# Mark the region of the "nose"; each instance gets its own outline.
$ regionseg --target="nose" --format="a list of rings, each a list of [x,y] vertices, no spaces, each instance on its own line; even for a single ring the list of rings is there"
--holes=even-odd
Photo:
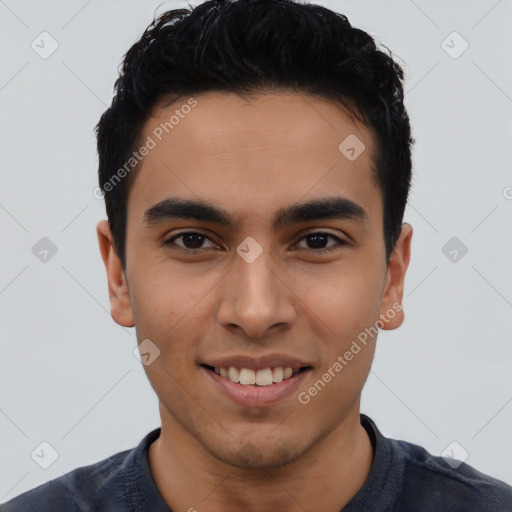
[[[218,311],[218,320],[224,328],[231,330],[234,334],[243,335],[254,340],[261,340],[275,334],[276,329],[285,330],[291,327],[297,316],[295,304],[298,299],[291,289],[289,272],[281,266],[276,265],[268,251],[264,250],[257,258],[251,261],[237,255],[231,270],[225,278],[221,295],[221,301]]]

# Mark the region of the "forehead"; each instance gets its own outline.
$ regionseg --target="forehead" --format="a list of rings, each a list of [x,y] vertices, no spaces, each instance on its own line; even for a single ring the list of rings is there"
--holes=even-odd
[[[380,192],[374,181],[374,144],[371,132],[343,109],[329,101],[302,94],[280,92],[248,97],[222,92],[210,92],[200,95],[175,98],[173,102],[160,102],[144,125],[139,140],[151,147],[142,161],[130,189],[127,212],[141,219],[145,209],[171,196],[206,200],[213,204],[232,205],[233,216],[241,218],[270,216],[283,204],[292,204],[302,200],[335,195],[346,197],[363,206],[370,216],[381,216]]]

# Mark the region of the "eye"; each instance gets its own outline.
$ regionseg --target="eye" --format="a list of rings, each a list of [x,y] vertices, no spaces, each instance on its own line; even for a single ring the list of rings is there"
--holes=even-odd
[[[348,245],[348,243],[336,236],[330,233],[326,232],[319,231],[309,233],[300,239],[299,243],[304,240],[309,240],[309,245],[314,247],[301,248],[298,250],[311,250],[317,253],[323,253],[331,251],[336,249],[344,245]],[[330,246],[325,247],[326,242],[329,238],[334,240],[337,242]]]
[[[196,254],[207,248],[203,246],[205,241],[209,241],[213,244],[209,248],[218,248],[218,245],[212,242],[211,239],[201,232],[191,231],[176,234],[164,242],[164,245],[172,245],[176,246],[183,252],[191,254]],[[331,251],[348,244],[348,243],[331,233],[320,231],[309,233],[302,237],[298,243],[304,240],[309,247],[303,247],[298,250],[308,250],[317,253],[323,253]],[[336,242],[333,245],[324,247],[330,238]],[[175,242],[182,238],[182,245]]]
[[[207,236],[200,232],[191,231],[180,233],[172,237],[164,242],[165,245],[177,245],[179,249],[187,253],[198,253],[201,249],[205,249],[202,246],[204,241],[207,240],[211,241]],[[182,239],[183,246],[174,243],[177,239]],[[214,247],[218,247],[217,245],[212,243]]]

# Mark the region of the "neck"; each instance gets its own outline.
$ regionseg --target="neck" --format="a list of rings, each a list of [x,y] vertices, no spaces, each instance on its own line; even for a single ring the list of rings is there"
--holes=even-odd
[[[157,487],[164,500],[173,511],[230,512],[239,510],[265,512],[293,512],[307,510],[321,510],[325,512],[339,512],[358,492],[366,480],[372,464],[373,450],[367,433],[360,423],[359,414],[359,403],[336,428],[336,429],[293,462],[277,468],[261,469],[243,469],[226,464],[210,454],[172,419],[166,416],[162,424],[161,436],[150,445],[149,460],[151,471]]]

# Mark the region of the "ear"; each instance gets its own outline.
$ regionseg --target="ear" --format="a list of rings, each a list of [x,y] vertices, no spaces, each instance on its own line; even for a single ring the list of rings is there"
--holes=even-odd
[[[100,250],[107,274],[110,303],[111,305],[111,315],[115,322],[124,327],[134,327],[135,323],[127,281],[122,265],[121,261],[116,252],[111,231],[107,220],[102,220],[97,225],[97,232]]]
[[[406,271],[408,267],[410,258],[410,248],[413,231],[411,224],[403,223],[402,225],[401,232],[390,258],[387,268],[386,280],[383,292],[381,303],[380,319],[382,320],[384,330],[390,330],[398,328],[403,322],[404,316],[402,305],[403,290]],[[394,316],[391,319],[391,312],[395,312]]]

